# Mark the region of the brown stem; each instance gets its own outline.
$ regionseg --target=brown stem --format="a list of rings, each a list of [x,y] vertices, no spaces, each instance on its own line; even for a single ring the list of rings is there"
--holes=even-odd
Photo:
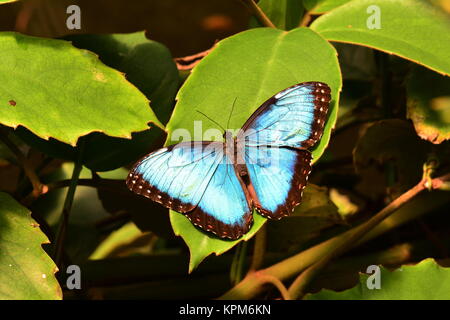
[[[82,186],[87,186],[111,191],[117,193],[122,193],[122,191],[119,187],[120,185],[125,183],[124,180],[116,179],[105,179],[101,178],[99,179],[78,179],[77,185]],[[63,180],[52,182],[47,185],[49,191],[70,186],[71,180],[67,179],[68,180]]]
[[[275,28],[277,28],[261,9],[255,2],[254,0],[242,0],[242,1],[249,9],[252,14],[253,15],[257,18],[260,23],[266,27]]]
[[[311,22],[312,18],[312,16],[310,12],[308,11],[306,11],[299,25],[299,27],[307,27],[310,22]]]
[[[366,222],[354,229],[340,244],[335,250],[331,251],[320,260],[308,268],[296,278],[289,289],[290,296],[302,298],[306,292],[306,290],[311,282],[329,262],[346,251],[353,246],[354,243],[402,206],[413,198],[419,193],[425,189],[425,180],[421,180],[418,184],[397,198],[382,210],[375,215]]]
[[[82,169],[82,162],[85,144],[83,139],[81,139],[78,147],[77,148],[78,154],[77,159],[75,163],[70,182],[63,207],[62,214],[59,224],[55,242],[53,255],[56,265],[61,268],[63,254],[64,244],[66,238],[67,230],[69,222],[69,218],[75,194],[76,188],[78,184],[79,177]]]
[[[47,187],[41,183],[39,178],[35,172],[33,168],[26,157],[21,151],[8,137],[7,133],[0,129],[0,139],[15,155],[19,163],[23,169],[26,175],[30,181],[33,187],[33,191],[32,195],[36,198],[41,194],[47,192]]]
[[[190,56],[180,57],[172,59],[175,61],[175,62],[177,66],[178,70],[190,70],[194,68],[199,62],[211,52],[215,45],[215,44],[210,48],[208,49]]]
[[[327,240],[273,265],[257,272],[274,276],[281,281],[286,280],[294,276],[303,270],[316,263],[328,254],[341,246],[350,236],[357,229],[362,228],[363,224],[341,234]],[[249,273],[240,283],[221,296],[220,299],[250,299],[260,293],[262,289],[262,284],[260,280],[253,275],[256,273]],[[389,227],[380,224],[369,233],[363,235],[363,237],[354,243],[353,246],[361,244],[405,222],[406,218],[399,218],[390,222]],[[448,174],[432,180],[432,185],[433,189],[440,189],[446,182],[450,180],[450,174]],[[417,188],[417,186],[406,192],[411,199],[426,187]],[[410,219],[416,217],[414,214]]]
[[[291,300],[291,298],[287,289],[284,285],[279,279],[274,276],[265,274],[261,272],[258,271],[254,272],[256,279],[257,277],[262,284],[269,283],[273,285],[277,288],[281,295],[284,300]]]
[[[249,272],[255,271],[262,267],[262,263],[263,265],[264,256],[266,248],[266,238],[267,234],[266,225],[264,225],[255,236],[254,248],[251,265],[250,264]]]

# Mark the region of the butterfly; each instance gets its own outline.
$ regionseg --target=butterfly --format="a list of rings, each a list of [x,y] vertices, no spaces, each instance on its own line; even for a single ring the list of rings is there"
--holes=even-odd
[[[222,238],[237,239],[248,232],[253,222],[253,208],[264,217],[277,220],[289,215],[300,202],[311,170],[312,153],[308,150],[319,141],[323,132],[332,92],[327,84],[320,82],[304,82],[292,86],[279,92],[267,100],[254,112],[235,136],[228,130],[224,133],[225,142],[209,141],[197,141],[181,142],[152,152],[136,163],[127,177],[126,184],[131,191],[157,202],[168,208],[183,214],[195,225]]]

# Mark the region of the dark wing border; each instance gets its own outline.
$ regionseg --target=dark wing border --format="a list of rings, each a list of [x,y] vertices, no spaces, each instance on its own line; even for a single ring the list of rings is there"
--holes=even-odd
[[[315,145],[322,136],[327,117],[329,106],[331,99],[331,89],[327,84],[322,82],[311,81],[309,82],[302,82],[289,87],[277,93],[264,102],[249,118],[242,127],[242,132],[245,132],[260,115],[271,105],[275,103],[279,100],[276,96],[295,87],[306,85],[313,85],[314,89],[313,93],[315,97],[314,106],[314,122],[312,126],[311,134],[309,138],[302,142],[302,147],[307,149]]]
[[[293,178],[284,204],[278,206],[276,210],[273,212],[263,208],[260,202],[251,180],[252,180],[249,175],[249,184],[248,189],[251,195],[253,205],[262,216],[275,220],[279,220],[284,217],[291,215],[296,206],[300,204],[303,196],[303,191],[306,186],[311,169],[312,154],[307,150],[300,150],[293,148],[289,148],[298,154],[294,168]]]
[[[186,213],[193,210],[198,205],[196,204],[185,203],[178,199],[172,197],[168,194],[160,190],[146,181],[136,170],[139,165],[147,158],[162,149],[158,149],[143,157],[134,165],[126,179],[126,184],[129,190],[137,194],[150,199],[164,206],[165,207],[181,213]],[[201,144],[204,148],[212,143],[217,143],[219,142],[203,141],[190,141],[188,142],[183,142],[166,147],[168,153],[177,146],[184,144],[188,145]]]

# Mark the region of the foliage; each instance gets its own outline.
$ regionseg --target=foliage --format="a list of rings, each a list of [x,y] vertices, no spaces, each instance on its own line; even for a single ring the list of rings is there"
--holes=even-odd
[[[382,267],[380,269],[380,278],[382,282],[379,289],[368,289],[367,283],[371,281],[367,274],[360,275],[360,281],[358,285],[351,289],[341,292],[335,292],[327,290],[309,296],[308,299],[315,300],[381,300],[422,300],[426,299],[441,300],[448,300],[450,291],[448,278],[450,277],[450,269],[439,266],[436,262],[431,259],[426,259],[414,266],[406,265],[396,270],[390,271]]]
[[[449,140],[450,13],[437,3],[414,0],[263,0],[226,3],[231,12],[245,13],[240,23],[213,13],[198,20],[205,30],[191,33],[190,41],[198,54],[193,55],[181,40],[171,41],[180,28],[160,22],[159,29],[129,33],[137,28],[103,28],[90,20],[80,34],[68,34],[67,29],[42,37],[40,32],[56,27],[30,21],[25,35],[3,25],[0,34],[0,83],[0,299],[141,298],[236,298],[379,299],[449,299],[444,279],[450,271],[431,260],[448,256],[449,236]],[[178,142],[177,131],[184,128],[197,141],[207,129],[240,128],[262,102],[284,88],[305,81],[324,81],[332,88],[332,99],[322,139],[312,151],[314,167],[302,203],[289,218],[271,222],[254,212],[254,225],[244,237],[235,241],[222,240],[193,226],[185,216],[129,192],[124,183],[130,166],[147,153]],[[84,290],[78,294],[65,288],[65,269],[70,263],[82,266]],[[0,13],[14,5],[22,16],[27,9],[59,15],[60,6],[27,7],[27,2],[1,1]],[[382,289],[367,290],[365,271],[368,265],[383,265],[396,271],[381,268]],[[183,12],[183,5],[170,4],[171,12]],[[173,60],[174,52],[183,52],[187,57]],[[196,120],[202,123],[202,133],[193,129]],[[154,10],[154,18],[164,19],[163,11]],[[197,43],[205,39],[211,49]],[[213,29],[215,33],[216,44],[209,37]],[[267,282],[273,283],[280,291],[269,288]]]
[[[31,217],[30,212],[5,193],[0,193],[0,250],[1,254],[0,259],[0,296],[4,299],[61,299],[62,295],[61,290],[54,276],[57,268],[53,261],[46,254],[41,245],[48,242],[47,238],[39,229],[39,225]]]

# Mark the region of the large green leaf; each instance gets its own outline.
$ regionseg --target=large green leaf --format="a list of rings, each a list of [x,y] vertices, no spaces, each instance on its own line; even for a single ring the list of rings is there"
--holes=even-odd
[[[450,299],[450,268],[444,268],[438,265],[433,259],[429,258],[415,265],[402,267],[393,271],[380,267],[380,289],[369,289],[368,283],[372,284],[374,275],[361,274],[359,285],[351,289],[340,292],[336,292],[328,290],[324,290],[316,294],[308,295],[306,299],[315,300],[446,300]]]
[[[374,48],[385,52],[394,54],[417,63],[444,74],[450,74],[450,19],[447,15],[423,1],[417,0],[356,0],[341,6],[320,17],[312,23],[311,28],[329,40],[356,44]],[[380,28],[369,29],[367,25],[373,22],[373,15],[377,13],[378,7],[380,15]]]
[[[166,124],[169,119],[175,103],[175,96],[179,87],[179,75],[178,70],[169,50],[163,44],[147,39],[144,31],[127,34],[97,35],[75,35],[67,37],[77,48],[89,50],[99,55],[100,60],[107,65],[120,71],[125,73],[126,78],[146,95],[151,102],[152,109],[155,113],[160,121]]]
[[[46,139],[52,137],[68,144],[75,145],[79,137],[95,131],[102,132],[110,136],[131,138],[131,133],[146,130],[149,122],[162,126],[148,105],[148,99],[135,87],[129,83],[121,73],[102,64],[94,54],[85,50],[76,49],[67,41],[37,38],[10,32],[0,33],[0,49],[2,53],[2,62],[0,66],[0,81],[3,85],[0,89],[0,118],[2,124],[13,127],[24,126],[40,137]]]
[[[407,85],[408,93],[408,116],[413,122],[418,135],[422,138],[437,144],[441,143],[442,141],[450,139],[450,78],[445,76],[440,75],[423,68],[414,68]]]
[[[329,141],[331,130],[336,120],[338,100],[341,87],[341,76],[335,50],[329,43],[307,28],[301,28],[286,32],[277,29],[259,28],[244,32],[226,39],[218,43],[213,51],[196,66],[178,94],[178,101],[172,117],[167,126],[169,134],[167,144],[177,143],[177,136],[171,139],[171,135],[180,132],[176,129],[188,130],[193,140],[202,139],[202,133],[211,128],[220,130],[214,123],[195,110],[201,111],[225,128],[234,102],[234,110],[231,116],[229,127],[235,129],[240,128],[252,113],[267,99],[282,89],[297,83],[307,81],[322,81],[328,83],[332,89],[332,100],[323,138],[312,153],[316,161],[323,152]],[[171,211],[171,222],[176,234],[181,235],[190,248],[191,254],[190,270],[194,268],[207,256],[212,253],[220,254],[228,250],[242,240],[249,240],[266,220],[257,214],[254,215],[255,223],[247,235],[238,241],[229,241],[221,240],[199,231],[181,214]],[[194,121],[201,121],[202,126],[201,132],[194,133]]]
[[[301,1],[295,0],[262,0],[258,2],[258,5],[264,12],[277,28],[285,30],[290,30],[299,26],[300,21],[304,11]],[[256,25],[258,24],[255,20],[250,25]]]
[[[315,14],[319,14],[327,12],[332,10],[352,0],[303,0],[303,4],[304,6],[310,13]]]
[[[0,192],[0,299],[6,299],[10,300],[15,299],[61,299],[62,295],[61,289],[54,275],[58,268],[43,249],[41,245],[49,241],[39,228],[39,225],[32,219],[29,211],[18,203],[11,197],[8,194]]]
[[[95,52],[103,63],[124,73],[127,79],[145,94],[150,101],[155,114],[163,123],[167,123],[175,103],[175,97],[179,84],[178,71],[169,51],[165,46],[157,42],[148,40],[145,36],[143,31],[129,34],[97,35],[78,35],[67,37],[77,47]],[[83,164],[94,171],[105,171],[117,168],[135,161],[162,144],[164,139],[164,132],[160,129],[155,127],[148,130],[132,134],[132,139],[110,137],[98,132],[90,134],[85,140],[85,148]],[[33,147],[53,157],[71,160],[75,160],[76,153],[73,147],[53,139],[48,141],[37,137],[24,128],[19,128],[16,133],[26,142]]]

